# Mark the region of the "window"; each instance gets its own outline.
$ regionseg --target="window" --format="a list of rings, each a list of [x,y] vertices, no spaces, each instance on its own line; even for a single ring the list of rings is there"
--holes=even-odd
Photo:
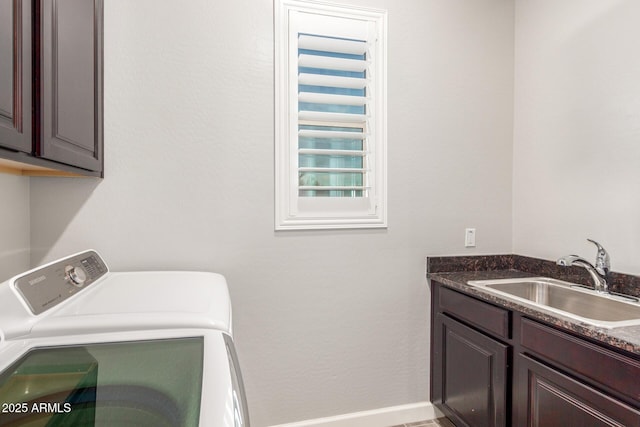
[[[277,0],[275,29],[276,57],[276,229],[351,228],[386,227],[386,39],[386,15],[384,11],[299,0]]]

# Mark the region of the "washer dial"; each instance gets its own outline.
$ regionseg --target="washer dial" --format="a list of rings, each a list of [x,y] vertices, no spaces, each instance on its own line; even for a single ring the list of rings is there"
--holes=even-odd
[[[66,266],[65,269],[66,276],[72,285],[78,287],[82,287],[87,279],[87,274],[83,268],[79,266],[76,267],[72,266]]]

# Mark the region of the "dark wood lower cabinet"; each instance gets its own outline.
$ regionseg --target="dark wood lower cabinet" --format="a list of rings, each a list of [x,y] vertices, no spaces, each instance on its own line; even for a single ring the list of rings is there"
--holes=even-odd
[[[458,427],[599,427],[603,426],[640,427],[640,357],[612,348],[563,329],[534,320],[519,312],[495,305],[446,287],[437,282],[432,282],[431,381],[431,401]]]
[[[518,355],[516,367],[518,371],[517,385],[520,396],[518,408],[516,412],[516,425],[535,427],[594,427],[617,426],[621,427],[640,426],[640,411],[606,395],[595,388],[582,383],[556,370],[542,364],[524,355]]]
[[[508,418],[507,401],[507,391],[509,347],[440,313],[436,318],[435,331],[435,339],[441,352],[436,362],[436,369],[442,374],[433,379],[439,382],[433,389],[438,396],[441,405],[447,408],[447,414],[457,426],[484,426],[491,427],[506,426]]]

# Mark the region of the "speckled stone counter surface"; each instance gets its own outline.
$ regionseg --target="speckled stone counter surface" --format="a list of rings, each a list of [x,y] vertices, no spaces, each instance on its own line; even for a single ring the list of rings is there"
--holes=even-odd
[[[539,308],[525,305],[515,300],[497,295],[481,288],[467,284],[467,281],[542,276],[577,283],[591,285],[590,279],[586,270],[576,267],[566,268],[557,266],[555,262],[515,255],[491,255],[493,256],[427,257],[427,277],[449,287],[498,305],[524,313],[531,317],[557,326],[619,349],[640,356],[640,326],[622,327],[611,329],[596,327],[568,317]],[[609,282],[613,291],[640,297],[640,278],[612,272]]]

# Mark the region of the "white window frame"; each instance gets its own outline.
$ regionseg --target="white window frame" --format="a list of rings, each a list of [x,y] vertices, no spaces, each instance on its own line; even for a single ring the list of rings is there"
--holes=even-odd
[[[387,228],[386,203],[386,141],[387,137],[386,78],[387,56],[386,52],[387,16],[386,11],[310,0],[274,0],[275,4],[275,217],[275,230],[358,228]],[[367,97],[369,101],[367,113],[367,186],[366,197],[299,197],[298,168],[298,74],[297,47],[298,32],[310,31],[316,35],[315,20],[319,22],[318,31],[330,31],[323,36],[350,38],[348,25],[336,26],[335,30],[322,21],[335,22],[353,20],[354,27],[367,28],[367,59],[370,63],[367,69]]]

